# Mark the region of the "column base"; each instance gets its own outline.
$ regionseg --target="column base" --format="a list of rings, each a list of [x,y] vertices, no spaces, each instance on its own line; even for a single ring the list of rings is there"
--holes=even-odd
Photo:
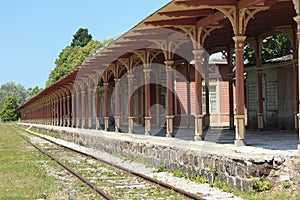
[[[205,117],[205,129],[208,129],[210,126],[210,114],[206,114]]]
[[[197,137],[198,139],[198,137],[202,138],[203,134],[203,119],[204,115],[195,115],[195,137]]]
[[[298,144],[298,152],[300,155],[300,144]]]
[[[246,146],[246,142],[243,140],[235,140],[234,143],[235,146]]]
[[[203,141],[203,140],[202,136],[196,135],[194,137],[194,141]]]
[[[91,129],[92,129],[92,118],[89,118],[88,121],[88,128]]]
[[[115,131],[116,133],[120,133],[120,116],[116,116],[114,117],[115,119]]]
[[[82,121],[81,128],[84,129],[85,127],[85,119],[82,119]]]
[[[263,113],[258,113],[258,130],[263,130],[264,128],[264,117]]]
[[[145,135],[150,135],[151,127],[151,117],[145,117]]]
[[[128,133],[132,134],[134,130],[133,131],[134,123],[134,117],[128,117]]]
[[[245,138],[245,115],[238,115],[234,116],[236,117],[236,123],[235,138],[237,140],[244,140]]]
[[[105,131],[109,131],[109,117],[104,117],[104,129]]]
[[[96,129],[99,130],[100,130],[101,126],[100,128],[100,118],[98,117],[96,117]]]
[[[77,119],[76,122],[76,128],[80,128],[80,119]]]
[[[173,121],[174,115],[169,115],[171,116],[166,116],[167,128],[166,138],[167,137],[172,137],[173,135]]]

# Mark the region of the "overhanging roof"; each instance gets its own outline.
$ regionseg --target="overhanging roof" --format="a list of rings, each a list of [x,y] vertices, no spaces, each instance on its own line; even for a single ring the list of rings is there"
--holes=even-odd
[[[248,37],[258,38],[265,37],[269,34],[272,34],[277,27],[284,26],[295,27],[296,25],[293,19],[296,15],[292,0],[174,0],[169,3],[152,14],[123,35],[118,38],[111,44],[89,59],[53,85],[43,90],[43,91],[20,107],[21,108],[30,104],[58,89],[62,88],[67,84],[72,85],[75,81],[80,70],[81,77],[88,77],[89,74],[95,73],[95,70],[104,70],[110,64],[116,61],[116,58],[125,58],[132,54],[127,50],[138,49],[143,49],[146,47],[155,48],[151,40],[163,40],[169,37],[174,37],[174,30],[185,34],[182,30],[177,27],[182,26],[192,26],[196,25],[202,27],[219,25],[221,28],[212,31],[205,41],[204,48],[211,53],[215,52],[223,48],[231,47],[235,44],[232,39],[234,35],[233,29],[229,19],[220,11],[220,7],[226,9],[235,6],[239,8],[253,8],[253,6],[267,7],[268,9],[257,13],[249,22],[245,35]]]

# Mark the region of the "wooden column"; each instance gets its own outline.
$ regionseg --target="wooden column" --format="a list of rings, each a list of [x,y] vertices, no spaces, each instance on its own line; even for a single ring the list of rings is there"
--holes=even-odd
[[[108,83],[103,83],[104,89],[104,103],[105,101],[104,105],[105,109],[104,122],[104,129],[105,131],[109,131],[109,109],[108,94]]]
[[[71,125],[71,119],[70,104],[70,94],[68,94],[67,97],[67,112],[68,120],[66,125],[68,126],[66,127],[70,127]]]
[[[150,76],[151,70],[148,66],[144,68],[145,82],[145,135],[149,135],[151,130],[151,122],[150,105],[150,82],[151,74]]]
[[[297,31],[298,47],[298,77],[300,77],[300,67],[299,69],[300,61],[299,59],[300,55],[300,15],[298,12],[298,16],[293,19],[296,21],[297,25]],[[300,107],[300,103],[299,105],[300,99],[298,100],[298,116],[297,114],[298,120],[298,124],[300,124],[300,112],[299,114]],[[298,146],[298,150],[300,154],[300,128],[299,130]],[[299,94],[300,93],[300,82],[298,78],[298,94]],[[298,1],[296,1],[298,6],[300,6],[300,2]],[[299,95],[298,96],[298,99],[299,97]]]
[[[88,110],[87,114],[88,118],[88,128],[90,129],[92,128],[93,112],[93,95],[94,89],[88,89],[87,102],[88,100],[87,106],[88,104]]]
[[[208,70],[209,60],[209,55],[206,53],[204,57],[204,64],[205,78],[205,100],[206,110],[204,119],[205,125],[204,125],[206,129],[208,129],[210,125],[210,105],[209,88],[209,74]]]
[[[63,126],[63,98],[62,95],[59,99],[59,124],[57,125],[62,126]]]
[[[167,130],[166,137],[172,137],[173,133],[173,122],[174,116],[173,109],[174,111],[173,98],[173,84],[174,80],[173,74],[174,72],[172,66],[174,62],[175,61],[170,60],[166,60],[165,62],[166,68],[166,73],[167,91],[167,116],[166,114]]]
[[[230,47],[227,47],[227,53],[228,71],[228,85],[229,103],[229,128],[232,130],[234,130],[234,108],[233,85],[233,79],[234,75],[233,72],[232,57],[232,53]]]
[[[245,144],[245,102],[244,81],[244,42],[246,38],[245,36],[234,36],[233,39],[235,43],[236,65],[236,114],[235,118],[236,120],[235,145],[240,146],[246,145]]]
[[[98,86],[96,86],[95,90],[95,94],[96,110],[96,129],[99,130],[100,130],[100,97],[99,99],[100,91],[100,87]]]
[[[85,92],[86,94],[85,90],[82,90],[81,93],[81,116],[82,114],[81,119],[81,128],[85,128],[86,124],[86,96]]]
[[[80,96],[80,91],[78,91],[80,90],[76,91],[76,128],[79,128],[80,126],[81,116],[81,112],[80,101],[81,103]]]
[[[263,71],[262,66],[261,48],[260,41],[258,40],[256,40],[256,60],[257,78],[257,86],[258,108],[257,112],[258,116],[258,130],[262,130],[264,127],[264,123],[263,104],[263,96],[262,75]]]
[[[134,102],[133,95],[133,80],[134,76],[133,74],[129,74],[127,75],[128,81],[128,115],[129,113],[128,122],[128,133],[133,133],[134,125],[134,110],[133,105],[134,107],[133,100]]]
[[[194,55],[195,65],[195,104],[196,108],[195,119],[195,134],[194,139],[195,141],[199,141],[203,140],[203,122],[202,103],[202,74],[201,76],[202,68],[202,63],[204,50],[202,49],[198,49],[193,51]]]
[[[71,108],[72,106],[71,111],[71,127],[75,127],[76,113],[76,101],[75,96],[75,92],[74,90],[72,94],[71,92]]]
[[[121,119],[120,112],[120,90],[119,92],[120,88],[120,79],[116,78],[114,79],[115,83],[115,90],[114,88],[115,94],[115,117],[114,115],[115,121],[115,132],[118,133],[120,132],[120,117]]]
[[[67,114],[68,116],[67,111],[67,98],[65,95],[63,98],[63,125],[61,126],[67,126]]]

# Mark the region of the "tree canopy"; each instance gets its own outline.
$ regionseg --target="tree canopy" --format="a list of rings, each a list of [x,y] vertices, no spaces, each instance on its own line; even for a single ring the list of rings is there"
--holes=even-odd
[[[280,57],[291,54],[292,52],[292,47],[291,43],[289,39],[285,34],[282,33],[275,36],[270,36],[265,38],[262,42],[262,62],[265,62],[270,59]],[[249,64],[255,64],[256,62],[255,52],[253,48],[249,45],[245,45],[245,61]]]
[[[71,71],[82,63],[99,49],[104,46],[112,42],[112,39],[105,40],[101,42],[100,42],[96,40],[92,40],[92,36],[88,33],[88,29],[84,29],[80,28],[73,37],[72,43],[68,46],[62,50],[55,62],[55,68],[51,71],[48,79],[46,83],[46,87],[48,87],[66,75]]]
[[[1,109],[3,105],[5,100],[9,97],[13,97],[17,99],[19,99],[20,104],[22,104],[39,93],[42,89],[37,86],[33,88],[24,89],[26,88],[20,84],[18,84],[14,82],[9,82],[0,86],[0,109]],[[0,113],[4,111],[0,110]]]
[[[1,108],[0,116],[2,121],[5,122],[13,121],[17,121],[19,117],[19,112],[18,114],[17,109],[20,105],[20,99],[12,96],[8,96],[4,101]]]
[[[20,102],[23,103],[27,100],[28,100],[28,95],[26,89],[20,84],[18,84],[14,82],[8,82],[8,83],[1,85],[0,90],[0,107],[1,107],[4,101],[8,96],[12,96],[20,99]]]
[[[88,29],[86,28],[79,28],[79,29],[75,34],[74,36],[73,34],[73,39],[71,45],[71,47],[83,47],[87,45],[92,39],[92,35],[88,33]]]

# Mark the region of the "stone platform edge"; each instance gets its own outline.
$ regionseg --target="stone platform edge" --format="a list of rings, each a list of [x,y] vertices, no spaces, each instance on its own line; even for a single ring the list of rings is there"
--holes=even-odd
[[[27,126],[31,126],[42,131],[57,133],[60,138],[78,144],[113,154],[118,154],[132,159],[141,160],[155,167],[162,166],[168,170],[180,169],[186,175],[191,177],[198,174],[207,178],[210,184],[216,180],[226,183],[230,186],[240,190],[249,190],[253,189],[253,178],[258,178],[265,177],[271,180],[275,184],[281,184],[282,181],[290,181],[299,184],[299,178],[294,170],[294,158],[298,156],[290,152],[265,150],[249,147],[236,147],[232,145],[217,144],[212,142],[204,142],[186,141],[173,138],[168,138],[153,136],[138,135],[123,133],[115,133],[97,130],[81,129],[33,124],[28,124],[20,123],[20,125]]]

